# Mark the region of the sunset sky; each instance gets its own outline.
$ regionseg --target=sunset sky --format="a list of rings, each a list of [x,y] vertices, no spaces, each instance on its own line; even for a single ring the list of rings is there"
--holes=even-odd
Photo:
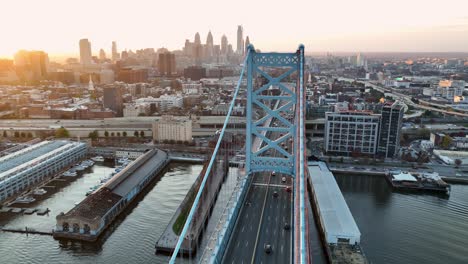
[[[18,49],[31,49],[44,50],[51,55],[64,54],[76,55],[78,51],[78,42],[80,38],[87,38],[91,41],[94,56],[102,48],[109,52],[112,40],[117,41],[119,50],[128,49],[167,47],[171,50],[181,48],[186,38],[193,39],[195,33],[200,32],[203,44],[209,29],[213,33],[215,44],[219,44],[221,36],[224,32],[235,48],[236,25],[242,24],[245,32],[257,48],[264,50],[286,51],[295,49],[300,42],[306,45],[306,51],[461,51],[468,52],[468,0],[462,0],[351,0],[258,1],[248,0],[229,1],[215,0],[180,1],[142,0],[123,1],[119,0],[82,0],[78,1],[48,0],[6,0],[0,2],[0,25],[2,25],[0,43],[0,57],[11,57]]]

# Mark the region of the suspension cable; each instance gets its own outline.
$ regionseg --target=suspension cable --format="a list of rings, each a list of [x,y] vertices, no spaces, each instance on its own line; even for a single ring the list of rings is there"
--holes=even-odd
[[[204,175],[203,180],[200,185],[199,189],[195,198],[188,216],[181,233],[178,239],[176,246],[169,262],[170,264],[174,264],[181,246],[185,238],[187,232],[193,219],[193,215],[194,215],[200,199],[208,177],[211,171],[211,169],[216,159],[217,154],[219,149],[228,123],[235,104],[236,99],[240,88],[245,70],[250,53],[250,49],[249,49],[244,59],[244,63],[241,72],[229,109],[221,131],[218,138],[216,146],[213,152],[209,163]]]

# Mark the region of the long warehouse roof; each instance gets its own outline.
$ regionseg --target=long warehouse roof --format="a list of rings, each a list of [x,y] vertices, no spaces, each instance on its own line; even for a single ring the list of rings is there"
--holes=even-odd
[[[327,235],[338,237],[347,238],[354,237],[359,243],[361,234],[350,211],[339,187],[333,175],[324,162],[309,162],[308,165],[309,174],[317,201],[324,228]],[[330,243],[329,239],[327,237],[327,242]]]

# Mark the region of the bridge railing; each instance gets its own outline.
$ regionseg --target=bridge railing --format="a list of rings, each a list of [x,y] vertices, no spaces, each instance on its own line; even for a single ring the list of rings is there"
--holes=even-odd
[[[211,156],[207,164],[205,164],[202,181],[199,184],[195,197],[191,198],[193,202],[182,229],[177,239],[177,243],[169,262],[175,264],[178,256],[189,255],[190,260],[197,248],[204,248],[199,243],[207,243],[206,248],[217,251],[221,248],[225,247],[227,241],[224,237],[229,237],[229,230],[232,230],[233,221],[229,220],[238,215],[238,209],[234,205],[238,204],[237,200],[242,199],[243,194],[235,192],[241,190],[247,184],[246,179],[242,173],[243,165],[239,160],[245,159],[245,135],[227,132],[228,127],[236,131],[236,126],[241,126],[237,119],[239,114],[235,115],[233,110],[240,98],[245,96],[242,91],[244,75],[246,68],[246,63],[251,53],[247,51],[242,68],[240,77],[236,86],[232,93],[232,99],[222,129],[216,132],[216,142]],[[209,241],[204,241],[198,238],[202,233],[206,237],[212,237],[212,233],[216,235],[215,243],[212,248]],[[203,257],[209,256],[210,262],[212,253],[208,252],[199,255]],[[218,190],[217,186],[222,176],[223,184]],[[208,210],[210,221],[206,218],[202,216]],[[212,201],[216,201],[215,205]]]

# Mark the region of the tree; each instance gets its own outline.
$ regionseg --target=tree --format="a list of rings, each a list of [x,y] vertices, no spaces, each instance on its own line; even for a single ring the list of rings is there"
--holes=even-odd
[[[115,133],[113,132],[111,132],[111,137],[114,137],[115,135]]]
[[[14,137],[17,138],[20,136],[20,133],[17,131],[14,132]]]
[[[125,131],[122,133],[123,137],[127,137],[127,132]]]
[[[26,133],[25,132],[21,132],[21,134],[20,134],[22,138],[25,138],[26,137]]]
[[[58,138],[67,138],[71,135],[69,135],[69,131],[65,128],[63,127],[61,127],[55,130],[55,137]]]
[[[109,137],[109,132],[107,131],[105,131],[104,134],[105,137]]]
[[[134,131],[134,135],[135,137],[139,137],[139,135],[138,131]]]
[[[95,130],[94,131],[89,133],[88,137],[93,141],[97,140],[98,136],[98,132],[99,131]]]
[[[33,136],[31,132],[28,132],[26,136],[28,137],[26,138],[32,138]]]
[[[140,137],[144,137],[145,136],[144,131],[140,131]]]
[[[121,135],[121,133],[119,132],[117,132],[117,137],[120,137]]]
[[[451,145],[453,140],[452,139],[450,136],[446,135],[442,138],[441,146],[444,148],[448,148]]]
[[[456,167],[458,167],[462,164],[462,160],[460,159],[455,159],[455,162],[454,160]]]

